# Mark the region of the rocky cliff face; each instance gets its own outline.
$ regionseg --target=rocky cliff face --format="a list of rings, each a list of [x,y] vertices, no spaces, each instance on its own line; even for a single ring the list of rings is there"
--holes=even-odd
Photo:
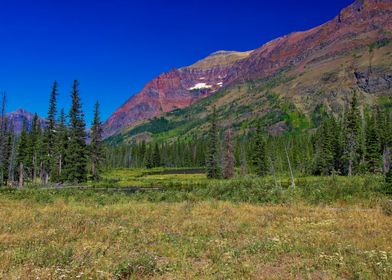
[[[8,114],[7,115],[8,120],[13,123],[14,129],[14,130],[18,135],[21,131],[23,126],[23,122],[26,122],[29,128],[31,126],[34,116],[34,114],[23,109],[19,109],[15,111]],[[45,124],[45,120],[43,118],[39,118],[41,125],[42,128]]]
[[[156,78],[148,83],[139,93],[133,96],[118,109],[113,114],[104,124],[106,137],[112,135],[121,129],[142,120],[148,119],[169,111],[179,108],[187,107],[203,97],[215,92],[225,86],[224,82],[230,70],[236,62],[247,57],[250,53],[219,51],[191,66],[178,69],[174,69],[166,73],[161,74]]]
[[[297,68],[300,72],[305,65],[327,60],[348,52],[351,52],[362,47],[367,46],[376,40],[381,40],[391,37],[392,25],[392,0],[357,0],[351,5],[343,10],[332,20],[322,25],[307,31],[294,33],[274,40],[253,51],[249,57],[235,64],[226,82],[231,82],[240,79],[248,79],[264,77],[271,75],[282,69],[293,68]]]
[[[367,92],[374,92],[390,90],[392,70],[387,67],[380,69],[372,69],[372,50],[374,42],[389,42],[392,38],[392,0],[358,0],[343,10],[332,20],[322,25],[307,31],[293,33],[270,42],[251,52],[228,52],[222,51],[215,53],[191,66],[173,70],[161,75],[146,85],[141,92],[132,97],[111,116],[105,123],[105,136],[113,135],[123,128],[172,110],[189,106],[200,99],[215,92],[224,87],[240,82],[269,77],[281,71],[286,71],[299,75],[305,71],[312,68],[320,70],[324,64],[342,57],[352,57],[357,50],[368,48],[369,63],[364,71],[364,65],[350,65],[348,71],[352,71],[352,82],[340,86],[351,86],[356,83],[358,87]],[[301,90],[308,91],[304,86]]]

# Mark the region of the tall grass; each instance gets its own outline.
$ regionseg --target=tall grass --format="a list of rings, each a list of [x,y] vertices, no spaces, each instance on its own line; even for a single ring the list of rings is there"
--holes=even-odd
[[[280,183],[275,182],[272,178],[262,178],[253,176],[229,180],[215,180],[209,181],[205,180],[193,182],[175,179],[161,182],[162,190],[127,192],[113,192],[110,188],[106,191],[91,189],[82,190],[74,189],[62,189],[45,190],[35,189],[13,190],[0,190],[0,194],[15,199],[31,200],[41,203],[51,203],[57,198],[61,198],[66,202],[71,201],[104,205],[125,202],[130,200],[158,202],[172,202],[195,201],[216,200],[257,204],[288,204],[298,202],[302,202],[310,204],[327,204],[340,203],[347,204],[364,203],[368,205],[375,205],[381,200],[385,200],[383,181],[382,177],[373,176],[355,177],[350,178],[333,176],[329,177],[309,177],[298,180],[295,188],[289,187],[288,180],[284,180]]]

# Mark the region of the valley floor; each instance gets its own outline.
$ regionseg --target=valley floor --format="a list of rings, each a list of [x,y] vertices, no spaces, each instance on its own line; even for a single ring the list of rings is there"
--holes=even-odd
[[[173,279],[392,279],[392,220],[376,207],[370,209],[357,207],[311,206],[307,204],[261,205],[217,201],[183,202],[168,203],[164,202],[122,201],[103,204],[75,201],[71,199],[58,198],[46,203],[29,199],[16,199],[10,195],[0,196],[0,279]]]

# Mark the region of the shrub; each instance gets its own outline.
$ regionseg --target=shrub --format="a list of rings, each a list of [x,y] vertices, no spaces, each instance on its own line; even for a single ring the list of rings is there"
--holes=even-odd
[[[142,255],[137,257],[137,258],[126,261],[119,264],[115,270],[114,275],[115,279],[134,279],[132,278],[138,279],[141,277],[149,276],[153,276],[161,272],[159,268],[158,269],[157,263],[155,258],[147,254],[142,254]]]
[[[384,190],[385,194],[390,195],[392,195],[392,168],[386,175],[385,179]]]

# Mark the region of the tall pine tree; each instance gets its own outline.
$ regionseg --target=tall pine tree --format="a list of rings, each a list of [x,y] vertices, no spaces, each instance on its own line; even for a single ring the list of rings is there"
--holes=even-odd
[[[210,129],[208,135],[208,144],[207,167],[207,177],[211,179],[216,179],[221,177],[221,170],[219,160],[218,137],[217,118],[216,108],[214,105],[213,110],[213,112],[211,118],[210,125]]]
[[[161,166],[161,159],[160,150],[157,142],[154,147],[154,150],[152,156],[152,165],[153,167],[157,167]]]
[[[71,108],[69,114],[69,135],[68,147],[66,155],[66,164],[64,168],[66,175],[65,177],[67,181],[74,183],[79,183],[87,181],[87,154],[86,139],[85,128],[84,115],[82,110],[82,106],[79,94],[78,85],[78,81],[75,80],[73,84],[71,93],[72,103]]]
[[[19,137],[18,141],[17,154],[16,160],[18,168],[19,183],[19,187],[23,187],[24,186],[25,172],[25,167],[26,163],[28,160],[28,141],[27,122],[25,121],[24,120],[22,130]]]
[[[54,149],[56,138],[56,124],[57,102],[58,88],[57,81],[54,81],[51,93],[49,102],[49,106],[44,133],[43,145],[46,150],[41,163],[41,177],[42,183],[46,184],[49,178],[48,177],[49,175],[53,176],[55,163],[54,160]]]
[[[354,173],[360,162],[361,156],[361,148],[362,144],[361,143],[362,132],[361,130],[362,124],[361,116],[359,108],[359,104],[356,92],[354,93],[347,116],[345,129],[346,133],[345,157],[347,161],[347,173],[350,177]]]
[[[99,105],[98,100],[95,105],[94,112],[94,117],[91,129],[91,140],[90,147],[91,167],[92,179],[96,181],[100,179],[100,173],[102,165],[103,157],[102,135],[103,131],[101,120],[100,118]]]
[[[366,153],[365,155],[366,165],[369,172],[374,173],[381,171],[381,148],[379,135],[377,129],[376,120],[375,116],[369,116],[367,121],[365,138],[366,142]]]
[[[66,179],[63,175],[63,169],[65,165],[65,157],[68,146],[68,132],[65,113],[63,108],[61,109],[59,118],[56,131],[56,143],[54,147],[54,169],[52,173],[52,181],[57,182],[62,182]]]
[[[254,143],[253,149],[252,160],[253,165],[256,172],[259,176],[264,176],[267,174],[268,170],[268,166],[266,152],[266,142],[263,133],[263,129],[261,123],[258,123],[254,137],[253,141]]]

